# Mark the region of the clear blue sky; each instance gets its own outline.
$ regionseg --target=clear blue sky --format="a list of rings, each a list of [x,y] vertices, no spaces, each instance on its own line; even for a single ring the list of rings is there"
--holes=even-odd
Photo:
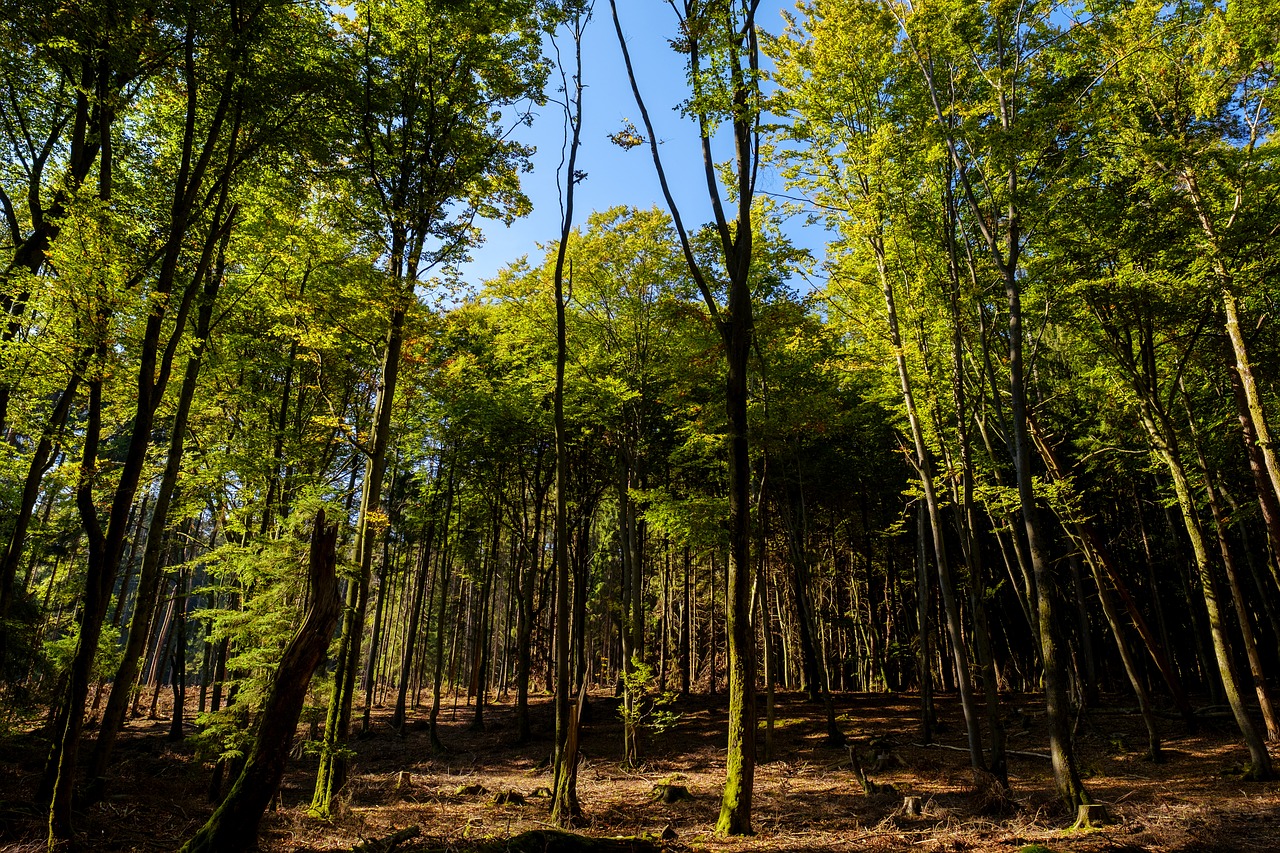
[[[583,223],[590,212],[623,205],[666,208],[647,145],[624,151],[607,138],[630,119],[643,134],[643,127],[629,84],[606,0],[599,0],[584,39],[584,115],[579,167],[589,175],[575,190],[575,225]],[[712,220],[695,126],[675,109],[687,92],[682,57],[671,49],[667,40],[676,34],[675,15],[663,0],[618,0],[619,11],[640,86],[660,141],[664,166],[683,217],[690,228]],[[523,187],[533,204],[533,213],[507,228],[502,223],[482,222],[487,242],[473,252],[474,260],[462,268],[466,279],[474,285],[527,253],[534,262],[542,256],[536,244],[553,242],[558,236],[559,215],[556,175],[564,134],[562,110],[552,103],[540,109],[532,127],[517,129],[516,138],[537,148],[531,173],[522,176]],[[804,229],[798,217],[786,225],[789,237],[821,258],[825,235],[820,228]],[[775,33],[782,29],[781,9],[794,7],[794,0],[762,0],[758,19],[763,29]],[[780,177],[762,168],[757,191],[784,191]],[[560,45],[566,61],[571,61],[572,43],[561,33]],[[716,152],[717,160],[727,160],[733,152],[723,143]]]

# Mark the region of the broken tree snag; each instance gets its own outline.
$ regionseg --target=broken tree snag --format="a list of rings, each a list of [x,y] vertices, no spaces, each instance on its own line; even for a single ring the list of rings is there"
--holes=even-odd
[[[298,631],[285,650],[261,714],[252,752],[227,796],[208,821],[182,849],[182,853],[236,853],[255,847],[259,822],[282,778],[312,675],[322,660],[339,617],[341,605],[337,592],[335,545],[337,536],[337,525],[326,527],[322,509],[316,516],[309,557],[310,606]]]
[[[651,794],[651,799],[667,804],[672,804],[684,800],[691,800],[692,796],[686,786],[676,784],[665,783],[654,785]]]
[[[850,759],[852,769],[865,795],[873,795],[883,793],[891,793],[894,789],[892,785],[887,784],[883,785],[875,783],[868,776],[858,753],[856,740],[851,739],[846,745]]]
[[[1077,819],[1072,829],[1086,829],[1104,826],[1108,823],[1107,814],[1103,805],[1095,803],[1085,803],[1078,806]]]

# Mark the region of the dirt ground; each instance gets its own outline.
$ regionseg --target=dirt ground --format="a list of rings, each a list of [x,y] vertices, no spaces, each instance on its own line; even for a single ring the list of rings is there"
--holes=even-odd
[[[1102,829],[1079,831],[1053,797],[1041,706],[1034,697],[1008,696],[1010,748],[1026,753],[1009,759],[1013,801],[1001,811],[988,795],[973,789],[958,706],[942,698],[940,743],[952,748],[919,746],[916,697],[862,694],[836,696],[841,727],[859,743],[867,771],[876,783],[893,789],[867,796],[858,784],[846,749],[827,746],[822,708],[793,693],[778,696],[773,760],[757,766],[752,838],[726,840],[712,836],[723,778],[727,698],[698,696],[679,704],[676,728],[643,739],[643,762],[636,770],[621,767],[621,727],[614,698],[593,696],[591,721],[584,734],[578,790],[585,814],[584,833],[606,836],[675,833],[670,850],[889,851],[1014,851],[1037,844],[1057,853],[1245,853],[1280,850],[1280,783],[1243,782],[1240,770],[1247,757],[1229,718],[1210,716],[1199,734],[1188,737],[1178,720],[1163,721],[1168,762],[1157,766],[1142,759],[1146,738],[1139,717],[1118,707],[1093,713],[1077,726],[1078,757],[1091,795],[1106,807],[1111,823]],[[422,710],[402,739],[387,726],[388,710],[375,709],[373,735],[354,741],[353,771],[335,820],[323,823],[306,817],[317,761],[308,755],[292,762],[282,789],[281,806],[264,819],[261,849],[270,853],[340,850],[415,825],[436,844],[466,850],[467,842],[548,827],[548,799],[537,790],[550,785],[551,707],[546,697],[533,704],[534,741],[513,747],[513,704],[499,701],[486,708],[486,730],[470,732],[471,708],[445,706],[440,733],[449,753],[431,753]],[[174,850],[205,821],[210,770],[187,746],[166,741],[167,721],[132,721],[121,740],[107,798],[79,814],[84,850]],[[15,734],[0,742],[0,851],[43,850],[44,820],[28,804],[44,755],[30,735]],[[675,782],[688,788],[693,799],[668,805],[653,800],[654,785]],[[900,813],[904,795],[921,796],[924,814],[914,817]],[[510,790],[523,794],[524,804],[494,805],[494,795]]]

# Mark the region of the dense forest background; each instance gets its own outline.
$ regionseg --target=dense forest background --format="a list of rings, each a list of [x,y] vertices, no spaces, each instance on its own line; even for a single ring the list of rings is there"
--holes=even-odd
[[[0,730],[49,745],[35,800],[48,814],[51,847],[74,838],[72,803],[104,797],[125,721],[167,708],[173,738],[195,742],[223,806],[262,788],[249,836],[279,781],[266,732],[309,725],[319,761],[311,813],[329,817],[348,777],[349,741],[386,708],[397,731],[424,715],[436,749],[441,703],[462,700],[479,730],[493,701],[511,704],[516,743],[531,739],[530,697],[555,694],[553,799],[558,824],[579,819],[574,767],[585,692],[620,692],[625,762],[638,763],[680,696],[727,693],[729,747],[719,831],[750,833],[753,767],[772,757],[775,694],[800,690],[824,710],[829,741],[844,740],[833,693],[911,692],[923,740],[932,739],[935,693],[957,696],[975,783],[1007,791],[1008,692],[1041,696],[1057,797],[1088,821],[1092,800],[1073,753],[1073,723],[1116,693],[1140,712],[1153,762],[1171,726],[1196,727],[1198,705],[1228,708],[1245,778],[1271,779],[1280,630],[1280,462],[1277,458],[1280,175],[1276,121],[1278,3],[811,0],[773,25],[756,19],[758,0],[589,4],[520,0],[370,0],[347,7],[269,0],[64,3],[0,2],[0,308]],[[685,70],[684,92],[649,92],[626,54],[637,117],[604,140],[580,135],[592,81],[582,77],[581,41],[623,37],[619,14],[674,14],[669,62]],[[480,282],[464,266],[483,235],[532,212],[519,183],[535,152],[517,140],[534,109],[565,127],[558,209],[532,211],[547,224],[545,249]],[[663,185],[665,206],[573,212],[574,186],[628,179],[575,168],[584,146],[617,146]],[[693,146],[662,145],[648,115],[674,106],[697,133]],[[706,185],[707,214],[675,205],[667,176]],[[788,238],[799,216],[828,242],[820,260]],[[219,811],[190,849],[233,849],[216,827]]]

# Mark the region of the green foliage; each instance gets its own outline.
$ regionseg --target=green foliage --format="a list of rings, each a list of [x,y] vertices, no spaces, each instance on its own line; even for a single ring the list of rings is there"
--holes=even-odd
[[[659,735],[677,726],[683,715],[671,709],[678,697],[674,691],[658,689],[653,668],[637,658],[632,661],[631,671],[622,673],[623,688],[626,699],[619,707],[619,714],[627,728],[632,731],[643,729]]]

